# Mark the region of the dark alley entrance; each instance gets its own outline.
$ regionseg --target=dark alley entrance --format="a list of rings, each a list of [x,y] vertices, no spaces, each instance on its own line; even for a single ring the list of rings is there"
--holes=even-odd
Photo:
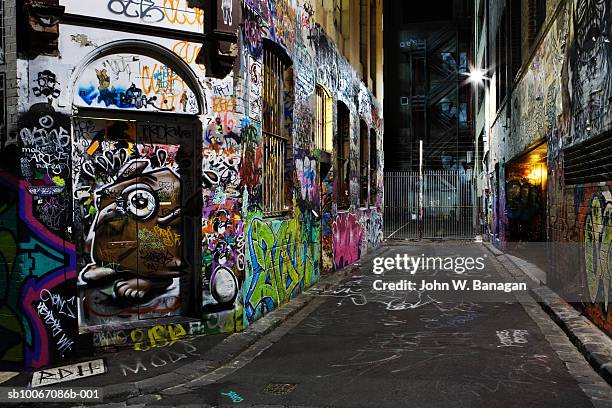
[[[512,242],[542,242],[546,240],[545,228],[546,224],[546,199],[547,167],[546,163],[547,153],[547,144],[543,144],[520,156],[507,164],[505,185],[506,193],[506,202],[505,207],[508,220],[507,241]]]

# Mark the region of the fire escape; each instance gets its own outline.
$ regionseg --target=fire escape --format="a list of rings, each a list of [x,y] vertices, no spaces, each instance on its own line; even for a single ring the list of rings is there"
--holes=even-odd
[[[404,50],[409,73],[409,110],[411,139],[410,158],[413,170],[419,167],[419,139],[424,141],[424,163],[427,168],[448,170],[457,169],[461,161],[465,161],[465,152],[472,151],[471,134],[471,123],[467,96],[462,97],[461,85],[464,79],[459,73],[466,68],[467,54],[461,55],[459,44],[458,28],[453,22],[441,28],[429,32],[426,38],[407,41]]]

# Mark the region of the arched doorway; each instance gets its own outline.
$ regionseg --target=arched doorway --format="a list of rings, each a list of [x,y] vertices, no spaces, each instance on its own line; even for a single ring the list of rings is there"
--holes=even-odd
[[[200,186],[201,160],[200,150],[202,129],[199,118],[203,99],[198,85],[188,67],[166,50],[159,47],[139,43],[128,52],[125,42],[101,49],[83,65],[75,77],[73,89],[73,107],[76,113],[72,119],[74,222],[77,251],[79,298],[79,323],[82,331],[109,324],[116,325],[165,316],[192,315],[198,307],[200,258],[201,214]]]

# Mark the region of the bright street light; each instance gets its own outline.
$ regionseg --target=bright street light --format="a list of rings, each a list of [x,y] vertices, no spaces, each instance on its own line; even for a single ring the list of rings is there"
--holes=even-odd
[[[484,84],[484,81],[491,81],[491,78],[486,76],[484,70],[473,68],[475,67],[470,67],[470,69],[469,73],[461,73],[464,75],[468,77],[468,82],[470,82],[474,84]]]

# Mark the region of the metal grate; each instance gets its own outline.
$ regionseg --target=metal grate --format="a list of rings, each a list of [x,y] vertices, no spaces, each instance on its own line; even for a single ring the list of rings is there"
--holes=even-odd
[[[294,391],[297,386],[297,383],[268,383],[264,389],[267,394],[278,395],[286,395]]]
[[[384,176],[385,180],[385,217],[384,222],[385,238],[390,239],[417,239],[422,238],[445,239],[471,239],[475,237],[474,222],[474,182],[466,173],[457,171],[425,171],[421,177],[418,172],[386,172]]]
[[[283,76],[286,66],[276,54],[264,47],[263,58],[263,121],[262,126],[263,130],[264,156],[263,181],[263,193],[264,213],[269,216],[280,215],[288,209],[285,191],[285,172],[286,152],[288,145],[288,137],[283,125],[284,109],[284,92]]]
[[[565,185],[572,185],[601,182],[605,182],[612,179],[612,132],[608,132],[596,137],[592,138],[575,146],[570,147],[564,150],[564,175]]]

